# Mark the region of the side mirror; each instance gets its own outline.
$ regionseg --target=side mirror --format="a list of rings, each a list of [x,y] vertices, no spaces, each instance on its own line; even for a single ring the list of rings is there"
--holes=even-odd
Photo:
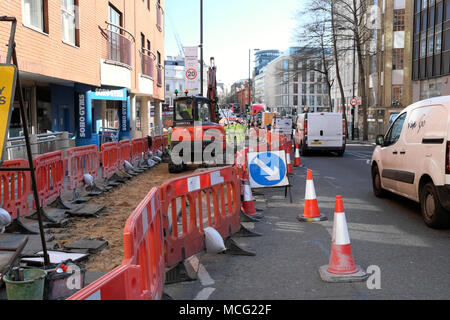
[[[376,145],[383,146],[384,146],[384,136],[382,135],[378,135],[376,139]]]

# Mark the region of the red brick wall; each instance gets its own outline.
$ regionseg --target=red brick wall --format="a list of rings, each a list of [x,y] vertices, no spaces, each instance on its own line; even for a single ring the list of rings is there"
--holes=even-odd
[[[124,28],[133,34],[136,40],[133,45],[132,92],[138,93],[137,83],[138,75],[141,71],[141,59],[139,53],[141,46],[140,37],[141,31],[151,42],[151,50],[155,55],[158,50],[161,54],[163,64],[164,57],[164,29],[161,33],[156,26],[156,0],[150,0],[150,10],[147,9],[147,0],[94,0],[80,0],[79,16],[80,36],[80,44],[78,48],[62,42],[61,17],[61,0],[48,0],[48,13],[49,31],[47,35],[22,25],[22,0],[0,0],[0,15],[15,16],[18,21],[16,35],[17,50],[20,70],[28,72],[60,79],[100,86],[100,59],[105,56],[107,48],[105,40],[99,28],[106,29],[108,17],[108,2],[112,3],[123,15]],[[3,45],[8,43],[10,24],[3,21],[0,25],[0,57],[2,64],[5,60],[7,48]],[[155,72],[154,97],[164,101],[164,89],[156,86],[156,69]],[[164,1],[162,0],[161,5],[164,9]]]

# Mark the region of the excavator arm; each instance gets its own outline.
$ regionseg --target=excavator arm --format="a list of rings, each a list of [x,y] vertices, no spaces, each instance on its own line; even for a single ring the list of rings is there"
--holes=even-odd
[[[217,107],[218,98],[217,95],[216,68],[213,57],[211,57],[211,64],[208,71],[208,92],[207,94],[210,101],[210,110],[211,118],[212,122],[217,123],[219,118]]]

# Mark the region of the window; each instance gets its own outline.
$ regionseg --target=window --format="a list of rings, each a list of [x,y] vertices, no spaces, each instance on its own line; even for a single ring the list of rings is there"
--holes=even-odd
[[[314,106],[315,102],[315,96],[311,95],[312,96],[308,96],[310,97],[310,101],[309,102],[310,106]]]
[[[166,87],[166,91],[169,92],[170,92],[170,84],[167,84]]]
[[[309,92],[310,94],[314,94],[315,92],[315,88],[314,84],[310,84],[310,88]]]
[[[23,0],[22,2],[23,24],[27,26],[42,32],[48,33],[47,12],[47,0]]]
[[[405,9],[396,9],[398,10],[394,10],[394,18],[393,31],[401,31],[405,30]]]
[[[78,17],[77,16],[78,0],[61,0],[62,4],[62,40],[66,43],[76,46],[79,46],[79,32],[77,26],[77,21]]]
[[[318,106],[322,106],[322,96],[317,96],[317,104]]]
[[[177,102],[175,106],[175,120],[181,121],[184,120],[192,121],[194,120],[193,115],[193,109],[192,104],[186,104],[182,102]]]
[[[198,121],[209,122],[212,120],[210,118],[209,105],[205,103],[206,104],[199,103],[198,107],[199,113],[198,117],[199,117]]]
[[[392,66],[393,70],[402,70],[404,67],[404,49],[393,49]]]
[[[392,126],[387,135],[385,141],[385,146],[389,146],[394,144],[399,140],[403,127],[406,117],[406,112],[399,117],[397,119]]]
[[[293,88],[293,92],[294,94],[298,94],[298,84],[296,83],[294,83]]]
[[[294,106],[298,106],[298,97],[299,96],[295,95],[293,97],[293,104]]]
[[[393,86],[392,89],[392,105],[397,106],[401,105],[402,95],[403,87],[401,86]]]
[[[145,40],[145,35],[141,33],[141,50],[143,54],[145,50],[146,41]]]
[[[307,96],[306,95],[302,95],[302,106],[306,106],[307,102]]]
[[[108,17],[109,19],[108,21],[112,24],[113,24],[117,26],[122,26],[122,16],[121,12],[116,9],[111,5],[109,5]],[[110,25],[110,30],[120,33],[121,32],[119,28],[115,28],[111,26]]]
[[[306,94],[307,92],[307,84],[302,84],[302,94]]]

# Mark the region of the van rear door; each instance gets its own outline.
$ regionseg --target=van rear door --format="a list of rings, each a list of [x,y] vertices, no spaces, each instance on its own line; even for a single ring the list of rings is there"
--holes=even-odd
[[[308,125],[308,147],[311,148],[335,147],[339,148],[343,146],[343,119],[341,114],[337,113],[308,113],[307,117]]]

